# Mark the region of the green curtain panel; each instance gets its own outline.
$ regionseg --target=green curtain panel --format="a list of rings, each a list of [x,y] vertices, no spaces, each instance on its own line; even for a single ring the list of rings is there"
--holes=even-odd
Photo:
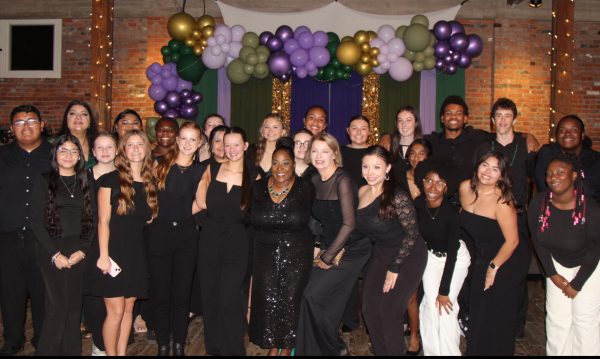
[[[241,85],[231,84],[231,125],[243,128],[247,133],[249,142],[255,143],[258,136],[258,130],[261,122],[265,115],[271,112],[272,108],[272,78],[270,75],[267,79],[260,80],[253,77],[247,82]]]
[[[198,106],[199,113],[196,119],[197,123],[201,125],[204,119],[209,115],[217,112],[218,77],[218,73],[217,70],[206,70],[202,77],[201,81],[192,88],[196,91],[199,92],[203,95],[203,101]]]
[[[380,76],[380,88],[379,93],[380,109],[379,113],[380,117],[380,123],[379,134],[392,133],[395,125],[395,117],[397,110],[401,107],[409,105],[412,106],[418,110],[420,105],[420,84],[421,76],[420,72],[414,72],[412,76],[409,80],[402,82],[395,81],[387,74]]]
[[[437,131],[441,131],[440,114],[440,107],[445,98],[451,95],[458,95],[464,98],[465,96],[465,76],[464,69],[459,69],[456,74],[450,75],[439,73],[437,74],[436,89],[436,127]]]

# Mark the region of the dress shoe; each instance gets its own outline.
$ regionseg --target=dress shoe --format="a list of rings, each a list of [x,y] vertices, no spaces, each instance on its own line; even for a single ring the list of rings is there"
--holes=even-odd
[[[415,351],[407,350],[406,351],[406,355],[409,356],[418,356],[420,354],[421,350],[421,346],[419,346],[419,349]]]
[[[23,345],[17,345],[13,346],[6,344],[0,349],[0,356],[13,356],[23,350]]]
[[[183,344],[179,343],[174,343],[173,348],[173,356],[185,356],[185,352],[184,350],[185,348]]]
[[[158,349],[158,351],[157,356],[161,357],[162,356],[170,356],[170,350],[169,345],[160,345]]]

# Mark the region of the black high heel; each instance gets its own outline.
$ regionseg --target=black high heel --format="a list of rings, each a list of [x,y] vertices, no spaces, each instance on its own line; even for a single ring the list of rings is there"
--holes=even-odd
[[[418,350],[414,351],[406,350],[406,355],[411,356],[418,356],[421,352],[422,348],[420,344]]]

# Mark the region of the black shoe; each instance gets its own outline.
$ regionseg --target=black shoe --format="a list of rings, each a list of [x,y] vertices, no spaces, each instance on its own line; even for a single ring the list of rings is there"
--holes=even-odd
[[[157,356],[170,356],[170,349],[168,345],[160,345],[158,349],[158,351]]]
[[[353,331],[353,329],[345,325],[342,325],[342,332],[345,333],[349,333]]]
[[[17,345],[13,346],[6,344],[0,349],[0,356],[13,356],[23,350],[23,345]]]
[[[179,343],[174,343],[173,350],[173,356],[185,356],[184,345]]]
[[[414,351],[406,350],[406,355],[409,356],[418,356],[420,354],[421,350],[421,346],[418,347],[420,348],[416,351]]]
[[[152,343],[155,342],[156,342],[156,334],[154,330],[148,330],[147,334],[146,332],[146,337],[147,341]]]

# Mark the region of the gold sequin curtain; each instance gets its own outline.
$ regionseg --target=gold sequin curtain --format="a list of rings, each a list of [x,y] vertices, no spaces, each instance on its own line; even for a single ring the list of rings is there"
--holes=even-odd
[[[362,102],[362,115],[367,117],[370,122],[371,134],[369,137],[369,143],[374,144],[378,143],[380,134],[379,133],[379,97],[380,79],[379,75],[375,73],[372,73],[363,78],[363,85],[362,89],[363,93]]]
[[[290,129],[291,109],[291,101],[292,83],[292,79],[284,83],[274,77],[272,85],[273,89],[272,96],[272,112],[277,113],[281,115],[287,128]]]

